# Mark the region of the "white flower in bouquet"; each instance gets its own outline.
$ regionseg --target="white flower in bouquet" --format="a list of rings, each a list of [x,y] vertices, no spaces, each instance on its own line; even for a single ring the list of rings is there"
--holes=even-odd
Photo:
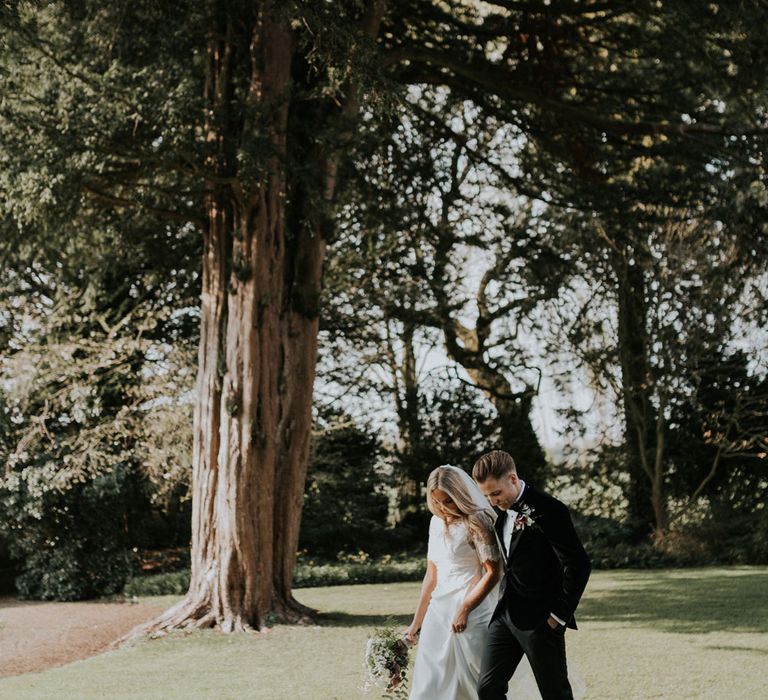
[[[406,685],[408,667],[409,645],[403,636],[401,631],[393,627],[383,627],[375,630],[367,642],[365,654],[366,678],[362,688],[367,694],[374,688],[384,688],[383,697],[399,700],[407,698],[408,693]]]

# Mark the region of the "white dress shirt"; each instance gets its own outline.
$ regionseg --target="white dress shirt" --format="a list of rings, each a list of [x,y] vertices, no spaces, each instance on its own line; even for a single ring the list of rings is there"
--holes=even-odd
[[[514,502],[512,507],[507,512],[507,516],[503,528],[503,542],[505,549],[505,551],[508,555],[512,535],[514,532],[514,523],[518,513],[514,508],[514,505],[520,500],[525,488],[525,482],[519,479],[521,487],[517,497]]]

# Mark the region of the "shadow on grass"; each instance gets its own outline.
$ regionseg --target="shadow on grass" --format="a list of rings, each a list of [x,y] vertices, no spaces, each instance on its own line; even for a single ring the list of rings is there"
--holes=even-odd
[[[753,647],[729,645],[730,646],[716,646],[708,645],[703,648],[718,651],[731,651],[752,653],[762,655],[768,655],[768,650],[763,648],[757,648]]]
[[[768,586],[768,571],[721,571],[687,571],[623,572],[615,577],[615,583],[610,587],[587,592],[577,611],[577,618],[582,621],[625,622],[634,626],[643,625],[668,632],[691,633],[703,633],[723,630],[762,633],[768,632],[768,597],[764,594]]]
[[[335,611],[320,613],[317,619],[317,624],[321,626],[348,627],[376,627],[394,624],[401,625],[405,628],[409,625],[412,619],[412,615],[387,615],[365,614],[357,614]]]

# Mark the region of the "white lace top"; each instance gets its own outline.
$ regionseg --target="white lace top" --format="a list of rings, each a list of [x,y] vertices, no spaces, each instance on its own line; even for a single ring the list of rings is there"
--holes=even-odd
[[[497,561],[501,558],[494,530],[491,525],[487,527],[470,529],[462,522],[453,523],[447,527],[442,519],[433,516],[430,523],[428,550],[427,558],[435,564],[438,574],[437,587],[460,585],[464,582],[477,576],[480,572],[483,561]]]

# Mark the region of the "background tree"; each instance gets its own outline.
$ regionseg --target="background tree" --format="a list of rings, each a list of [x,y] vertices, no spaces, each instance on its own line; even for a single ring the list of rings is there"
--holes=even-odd
[[[72,599],[119,592],[134,568],[133,546],[187,546],[189,535],[188,462],[166,441],[175,433],[189,434],[190,355],[195,342],[197,281],[186,269],[197,254],[197,239],[168,226],[156,229],[153,218],[137,217],[117,228],[107,216],[86,234],[32,246],[22,238],[3,238],[0,249],[7,264],[0,275],[0,319],[3,341],[0,376],[4,390],[0,445],[5,470],[0,478],[0,505],[4,534],[21,567],[16,589],[25,597]],[[75,231],[83,224],[75,218],[70,224]]]
[[[638,183],[620,177],[651,139],[664,137],[670,180],[690,187],[708,182],[703,168],[690,180],[690,163],[707,160],[701,154],[724,146],[740,154],[763,129],[760,104],[749,80],[740,79],[733,88],[711,77],[750,66],[764,49],[744,27],[759,26],[766,10],[757,3],[746,13],[711,4],[707,15],[687,3],[661,8],[646,2],[632,8],[601,3],[413,3],[255,4],[221,0],[203,4],[134,3],[126,10],[93,3],[2,6],[8,38],[2,57],[5,228],[35,236],[57,227],[75,211],[138,208],[194,225],[202,234],[202,308],[193,458],[193,569],[189,597],[158,623],[158,629],[211,624],[226,630],[262,627],[269,611],[291,620],[305,613],[289,593],[308,452],[323,260],[334,229],[333,205],[341,157],[353,139],[363,104],[370,114],[380,111],[384,85],[445,85],[456,99],[468,99],[525,134],[522,173],[511,180],[541,196],[548,191],[568,202],[566,185],[574,175],[593,186],[582,188],[581,208],[605,201],[637,202]],[[694,48],[675,40],[680,27],[694,27],[701,41]],[[745,135],[750,143],[730,145],[727,135]],[[722,37],[723,21],[734,30]]]
[[[683,455],[706,445],[714,433],[730,432],[725,414],[738,423],[734,404],[714,421],[720,428],[715,431],[704,416],[717,415],[700,403],[720,361],[726,368],[742,334],[757,340],[765,309],[746,300],[760,270],[755,250],[738,226],[694,217],[690,211],[665,210],[654,220],[637,222],[634,232],[601,226],[606,246],[584,260],[582,281],[589,287],[581,310],[574,313],[566,331],[593,375],[601,378],[602,388],[613,394],[618,416],[624,414],[626,447],[630,475],[639,463],[645,485],[639,491],[649,493],[655,534],[662,539],[667,529],[671,479],[692,484],[688,496],[699,495],[700,471]],[[637,481],[630,479],[630,504],[638,498]],[[686,416],[694,405],[698,405],[696,426]],[[668,453],[671,432],[678,445],[675,456]],[[700,454],[699,464],[720,464]],[[750,444],[757,445],[760,439],[753,432]],[[734,397],[742,393],[734,387]]]
[[[483,154],[501,140],[498,132],[463,104],[451,114],[456,132],[445,128],[438,138],[420,132],[424,125],[408,116],[388,140],[372,144],[373,152],[363,152],[360,157],[380,165],[366,171],[364,184],[356,181],[348,199],[359,205],[350,208],[357,225],[344,228],[352,236],[359,236],[365,255],[345,262],[353,267],[359,303],[381,306],[383,315],[394,317],[404,328],[419,327],[438,330],[449,358],[463,368],[474,385],[483,390],[496,410],[503,444],[517,455],[531,480],[545,481],[544,456],[530,422],[530,404],[535,395],[538,376],[534,367],[526,367],[526,360],[536,363],[519,341],[518,330],[533,315],[538,297],[547,293],[537,287],[537,257],[546,257],[524,211],[516,212],[513,207],[525,205],[510,199],[482,162]],[[475,150],[464,148],[467,141],[476,143]],[[486,268],[483,275],[473,273],[478,267]]]

